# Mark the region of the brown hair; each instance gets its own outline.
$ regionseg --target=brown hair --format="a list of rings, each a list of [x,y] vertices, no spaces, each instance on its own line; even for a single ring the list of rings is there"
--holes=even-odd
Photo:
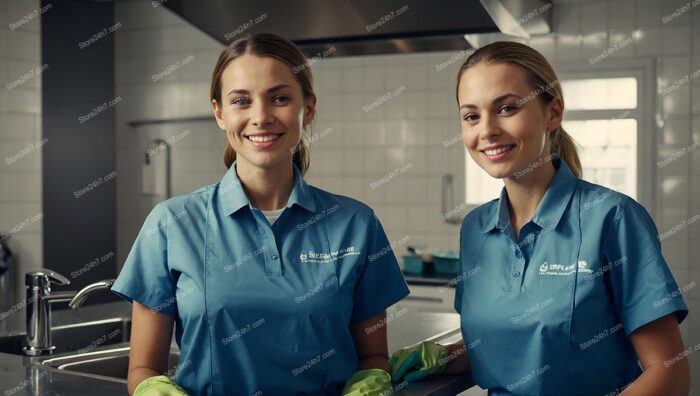
[[[301,86],[304,99],[315,96],[313,89],[313,78],[305,56],[295,44],[280,36],[268,32],[243,37],[232,42],[221,52],[212,74],[210,97],[221,106],[222,102],[221,93],[221,82],[223,73],[230,62],[245,54],[275,58],[290,66],[297,81]],[[292,150],[294,163],[299,169],[303,177],[310,165],[309,148],[303,137],[298,145]],[[224,163],[228,169],[236,159],[236,153],[231,145],[227,143],[224,155]]]
[[[481,62],[494,63],[506,63],[521,67],[526,72],[529,84],[543,104],[549,103],[555,98],[559,98],[564,106],[563,92],[554,69],[544,56],[536,50],[526,45],[516,42],[500,41],[481,47],[469,56],[459,69],[457,80],[457,101],[460,80],[465,71]],[[564,161],[579,179],[582,175],[582,169],[575,141],[561,126],[550,132],[550,148],[551,154]]]

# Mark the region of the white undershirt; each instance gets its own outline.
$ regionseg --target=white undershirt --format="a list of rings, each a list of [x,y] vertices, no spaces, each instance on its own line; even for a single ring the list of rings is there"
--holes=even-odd
[[[283,211],[284,211],[285,207],[283,207],[283,208],[275,210],[265,211],[266,210],[261,210],[261,211],[271,225],[278,219]]]

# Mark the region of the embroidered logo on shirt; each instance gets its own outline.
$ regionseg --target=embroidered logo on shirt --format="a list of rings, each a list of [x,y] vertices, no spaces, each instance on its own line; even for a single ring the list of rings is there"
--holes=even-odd
[[[302,263],[308,262],[321,263],[326,263],[334,261],[347,256],[356,255],[360,254],[359,250],[354,246],[350,246],[345,248],[327,253],[323,252],[315,252],[310,250],[301,252],[299,258]]]
[[[560,264],[548,263],[546,260],[539,268],[539,275],[560,276],[565,276],[570,275],[576,272],[583,273],[592,273],[592,270],[588,268],[588,264],[586,260],[579,260],[578,262],[566,265]]]

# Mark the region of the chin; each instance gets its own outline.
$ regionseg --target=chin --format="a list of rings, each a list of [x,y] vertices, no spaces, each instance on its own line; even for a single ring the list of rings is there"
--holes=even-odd
[[[512,167],[508,164],[500,164],[498,165],[491,165],[486,167],[482,166],[482,167],[486,172],[490,176],[497,179],[501,179],[509,177],[513,174]]]
[[[289,150],[283,152],[267,153],[254,153],[251,159],[252,159],[251,163],[260,168],[270,168],[275,166],[281,163],[289,157]]]

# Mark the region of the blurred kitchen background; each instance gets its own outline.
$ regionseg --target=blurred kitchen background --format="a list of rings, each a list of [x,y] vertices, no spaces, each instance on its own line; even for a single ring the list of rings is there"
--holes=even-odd
[[[45,266],[70,277],[73,289],[117,274],[148,212],[158,202],[220,180],[226,169],[222,160],[226,139],[213,120],[208,95],[213,65],[225,44],[248,33],[275,32],[296,41],[309,56],[318,98],[318,116],[312,128],[311,167],[306,180],[318,187],[362,200],[373,207],[383,224],[410,283],[412,295],[401,304],[423,310],[452,312],[453,290],[442,287],[451,277],[449,255],[458,250],[459,222],[470,209],[497,196],[502,185],[489,179],[464,153],[455,98],[456,71],[473,49],[501,39],[523,42],[541,51],[557,69],[566,95],[565,126],[581,144],[585,179],[620,190],[642,202],[656,220],[666,258],[692,312],[681,326],[686,346],[700,345],[700,287],[700,185],[700,3],[674,0],[544,1],[324,1],[281,2],[146,0],[48,2],[29,0],[0,0],[0,165],[0,206],[2,311],[19,301],[24,293],[23,273]],[[407,257],[409,246],[445,256],[439,270]],[[700,374],[700,357],[691,356],[691,370]],[[700,381],[694,380],[693,394],[700,394]]]

